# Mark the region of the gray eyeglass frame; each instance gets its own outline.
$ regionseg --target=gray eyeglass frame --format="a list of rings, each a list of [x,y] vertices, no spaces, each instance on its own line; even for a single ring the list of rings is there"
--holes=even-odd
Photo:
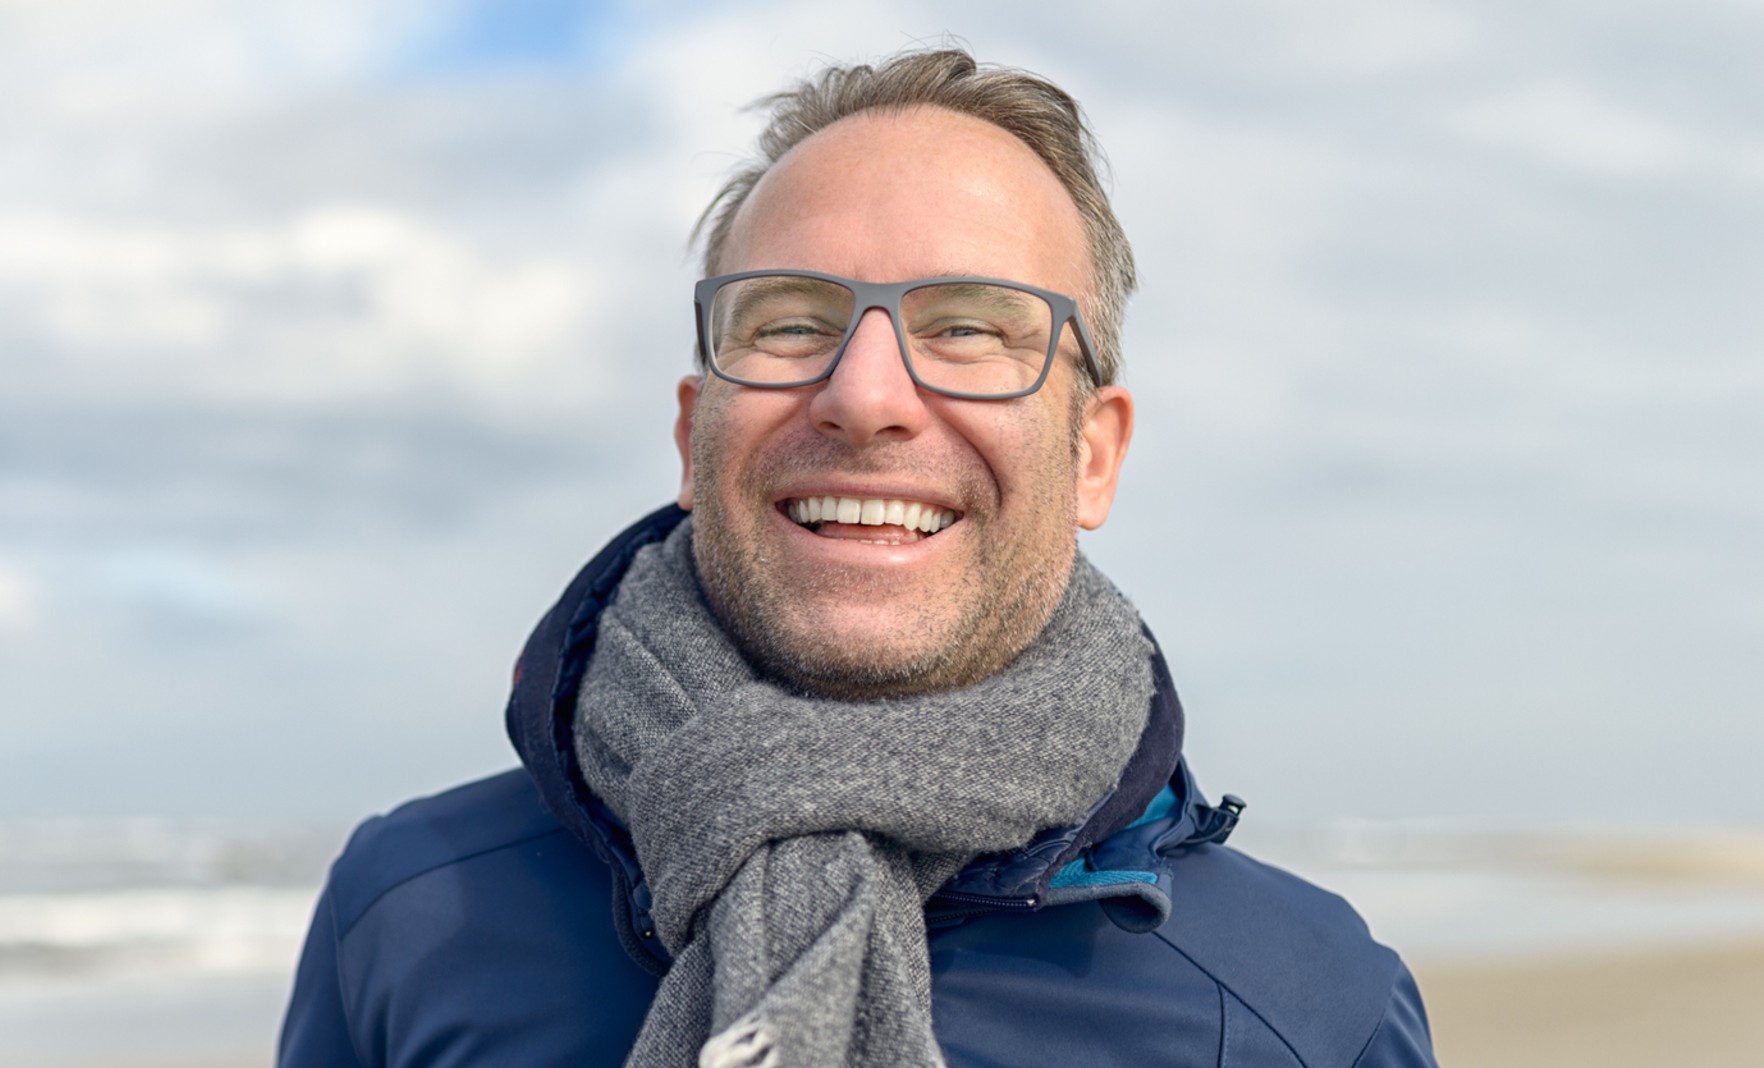
[[[1016,281],[978,276],[940,276],[893,283],[871,283],[815,271],[782,269],[746,271],[704,278],[696,283],[694,291],[698,352],[701,362],[716,376],[735,384],[756,388],[785,389],[806,387],[828,380],[835,371],[863,317],[872,309],[881,309],[892,324],[903,364],[917,388],[952,398],[972,400],[1008,400],[1030,395],[1040,389],[1051,371],[1066,324],[1071,324],[1093,386],[1101,387],[1102,381],[1093,346],[1075,298]],[[989,284],[1025,292],[1041,298],[1052,311],[1052,333],[1041,371],[1033,383],[1021,390],[1000,394],[976,394],[941,388],[922,381],[914,368],[901,322],[900,302],[908,292],[937,284]],[[710,306],[717,290],[727,284],[767,276],[797,277],[839,284],[852,292],[854,299],[851,319],[828,365],[814,377],[794,382],[753,381],[730,374],[717,366],[710,343]]]

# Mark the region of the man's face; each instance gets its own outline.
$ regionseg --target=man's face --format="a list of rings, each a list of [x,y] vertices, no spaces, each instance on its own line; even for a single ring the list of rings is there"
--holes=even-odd
[[[752,662],[809,690],[835,696],[868,697],[943,689],[977,682],[1002,668],[1039,633],[1060,597],[1073,559],[1077,526],[1099,526],[1108,510],[1131,425],[1131,401],[1120,387],[1108,387],[1076,407],[1076,343],[1069,330],[1048,382],[1034,395],[1006,401],[961,400],[919,391],[909,377],[887,318],[873,309],[860,323],[832,377],[816,386],[767,391],[694,376],[681,383],[678,437],[686,465],[680,503],[694,510],[696,563],[714,609]],[[721,271],[804,268],[880,283],[954,274],[998,277],[1080,296],[1087,291],[1089,260],[1080,216],[1056,176],[1016,137],[986,122],[938,109],[847,118],[801,143],[762,179],[734,222]],[[803,522],[802,501],[848,498],[887,518],[892,501],[954,516],[954,522],[930,535],[895,523]]]

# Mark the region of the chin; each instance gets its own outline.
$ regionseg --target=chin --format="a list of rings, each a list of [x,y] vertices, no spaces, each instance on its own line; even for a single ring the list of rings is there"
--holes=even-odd
[[[854,619],[848,608],[835,607],[827,612],[791,612],[788,618],[726,620],[726,625],[749,660],[764,673],[803,691],[843,699],[882,698],[948,688],[952,655],[946,643],[923,640],[925,634],[910,622],[878,615],[868,619]],[[910,636],[921,640],[901,641]]]
[[[979,680],[949,677],[938,661],[928,666],[918,659],[852,658],[812,658],[806,657],[774,658],[764,666],[768,675],[803,693],[854,702],[887,699],[953,689]]]
[[[804,692],[845,700],[872,700],[956,689],[978,683],[1004,668],[1040,629],[1039,625],[1021,635],[996,635],[991,627],[976,631],[951,624],[948,633],[926,632],[906,620],[884,620],[866,628],[849,616],[800,614],[791,619],[730,616],[719,612],[726,629],[746,657],[760,672]],[[909,635],[919,640],[898,640]]]

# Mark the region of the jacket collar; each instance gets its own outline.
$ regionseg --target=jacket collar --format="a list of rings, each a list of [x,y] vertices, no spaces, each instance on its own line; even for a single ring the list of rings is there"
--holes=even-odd
[[[1170,912],[1170,877],[1165,857],[1197,842],[1225,840],[1242,805],[1228,795],[1220,809],[1207,805],[1180,758],[1184,716],[1166,664],[1153,639],[1154,690],[1147,726],[1118,786],[1098,802],[1082,823],[1045,831],[1020,850],[976,858],[930,900],[927,918],[934,926],[985,911],[1029,910],[1080,900],[1098,900],[1116,923],[1132,931],[1158,927]],[[531,634],[517,663],[506,718],[508,734],[549,810],[577,837],[588,843],[615,873],[621,939],[638,962],[659,971],[668,963],[649,919],[649,894],[628,833],[605,805],[588,790],[577,763],[572,728],[576,697],[590,658],[601,615],[638,550],[667,536],[688,514],[672,504],[645,516],[612,540],[583,567]]]

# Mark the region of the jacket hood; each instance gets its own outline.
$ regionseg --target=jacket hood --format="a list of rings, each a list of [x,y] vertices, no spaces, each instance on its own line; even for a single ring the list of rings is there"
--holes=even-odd
[[[1153,638],[1154,689],[1147,724],[1117,787],[1099,800],[1083,822],[1044,831],[1020,850],[978,857],[933,896],[927,906],[927,922],[936,927],[987,910],[1027,910],[1084,900],[1097,900],[1116,924],[1130,931],[1152,930],[1169,918],[1171,878],[1166,858],[1202,842],[1222,842],[1235,824],[1242,803],[1228,794],[1219,808],[1206,804],[1180,756],[1184,717],[1166,664]],[[516,665],[506,719],[508,734],[549,810],[611,867],[622,907],[614,908],[622,943],[638,962],[658,972],[668,965],[649,916],[650,896],[629,835],[607,806],[588,790],[577,763],[573,735],[576,696],[593,650],[599,619],[638,550],[666,537],[688,514],[672,504],[649,514],[616,537],[583,567],[531,634]]]

